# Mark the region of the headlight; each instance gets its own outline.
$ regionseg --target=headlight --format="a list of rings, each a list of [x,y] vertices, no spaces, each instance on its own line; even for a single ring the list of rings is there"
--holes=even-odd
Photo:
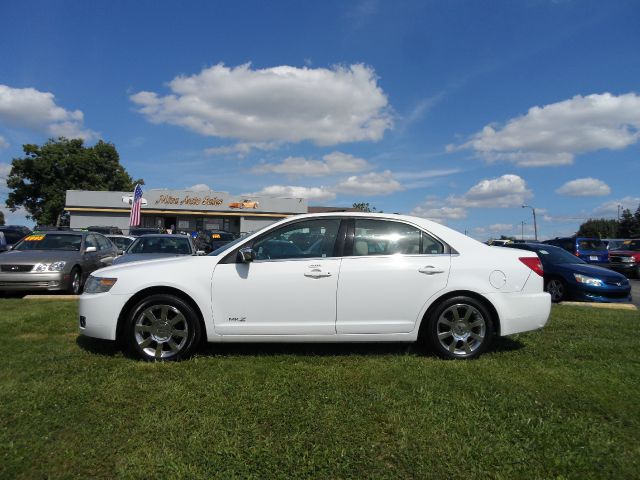
[[[623,263],[632,263],[634,262],[634,258],[632,257],[622,257],[622,259],[621,259]]]
[[[35,265],[32,271],[37,272],[59,272],[63,270],[66,264],[66,261],[58,261],[60,262],[46,263],[39,263]]]
[[[575,278],[577,282],[588,285],[598,287],[603,286],[603,282],[602,280],[587,276],[580,274],[574,274],[574,278]]]
[[[118,278],[109,278],[89,276],[84,287],[84,293],[103,293],[108,292],[115,284]]]

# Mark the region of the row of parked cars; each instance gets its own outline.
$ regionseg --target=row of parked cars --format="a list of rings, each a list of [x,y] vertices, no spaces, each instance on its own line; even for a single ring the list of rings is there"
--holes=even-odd
[[[24,226],[1,226],[0,231],[0,258],[0,293],[36,291],[64,291],[74,294],[79,294],[90,274],[97,269],[114,264],[172,256],[203,255],[233,240],[235,236],[228,232],[199,232],[195,235],[183,234],[167,234],[157,229],[132,228],[127,236],[113,227],[90,227],[81,231],[62,227],[38,227],[32,231]]]
[[[549,292],[554,302],[566,300],[576,300],[602,302],[631,302],[631,286],[627,276],[634,276],[640,279],[640,239],[625,239],[605,240],[581,237],[567,237],[548,240],[540,243],[528,242],[505,242],[499,246],[521,249],[535,252],[541,260],[544,270],[545,290]]]

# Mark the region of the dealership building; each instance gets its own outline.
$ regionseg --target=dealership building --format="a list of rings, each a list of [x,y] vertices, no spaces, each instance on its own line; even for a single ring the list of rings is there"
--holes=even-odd
[[[232,196],[225,192],[157,189],[144,191],[141,209],[141,227],[154,227],[188,232],[215,229],[238,233],[250,232],[289,216],[308,212],[307,200],[303,198],[285,198],[250,196]],[[66,204],[65,209],[70,215],[70,228],[85,228],[91,226],[115,226],[127,234],[129,227],[129,218],[133,196],[133,192],[90,191],[68,190],[66,194]]]

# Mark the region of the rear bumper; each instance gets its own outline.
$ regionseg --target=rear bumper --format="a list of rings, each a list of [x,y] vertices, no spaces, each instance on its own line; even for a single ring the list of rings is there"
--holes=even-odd
[[[549,318],[551,307],[551,298],[549,294],[545,292],[531,293],[513,292],[515,293],[492,293],[486,295],[487,299],[493,304],[497,311],[500,321],[500,330],[499,334],[503,336],[518,333],[539,329],[545,326]]]
[[[80,296],[79,303],[79,334],[95,338],[110,340],[115,340],[118,318],[122,309],[132,295],[115,295],[108,293],[90,294],[84,294]]]
[[[65,274],[61,272],[35,273],[28,272],[24,273],[0,273],[0,291],[37,291],[35,290],[49,291],[64,290],[69,282],[69,274]]]

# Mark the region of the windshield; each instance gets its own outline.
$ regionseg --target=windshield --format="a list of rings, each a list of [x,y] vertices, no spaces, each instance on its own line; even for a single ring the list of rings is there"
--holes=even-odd
[[[579,250],[595,251],[599,251],[606,250],[606,245],[601,240],[595,239],[583,239],[578,241],[578,246]]]
[[[124,237],[108,237],[117,247],[118,249],[125,250],[133,241],[132,239]]]
[[[130,246],[127,251],[128,254],[163,254],[186,255],[193,254],[187,236],[164,237],[144,236],[135,240]]]
[[[640,239],[638,240],[627,240],[617,247],[616,248],[617,250],[638,251],[640,251]]]
[[[537,253],[543,264],[547,263],[552,264],[582,264],[586,263],[585,261],[561,248],[552,246],[544,246],[546,247],[535,248],[535,252]]]
[[[51,233],[43,234],[33,234],[26,237],[13,248],[16,250],[55,250],[76,251],[80,251],[82,240],[82,235],[76,235],[59,234]]]

